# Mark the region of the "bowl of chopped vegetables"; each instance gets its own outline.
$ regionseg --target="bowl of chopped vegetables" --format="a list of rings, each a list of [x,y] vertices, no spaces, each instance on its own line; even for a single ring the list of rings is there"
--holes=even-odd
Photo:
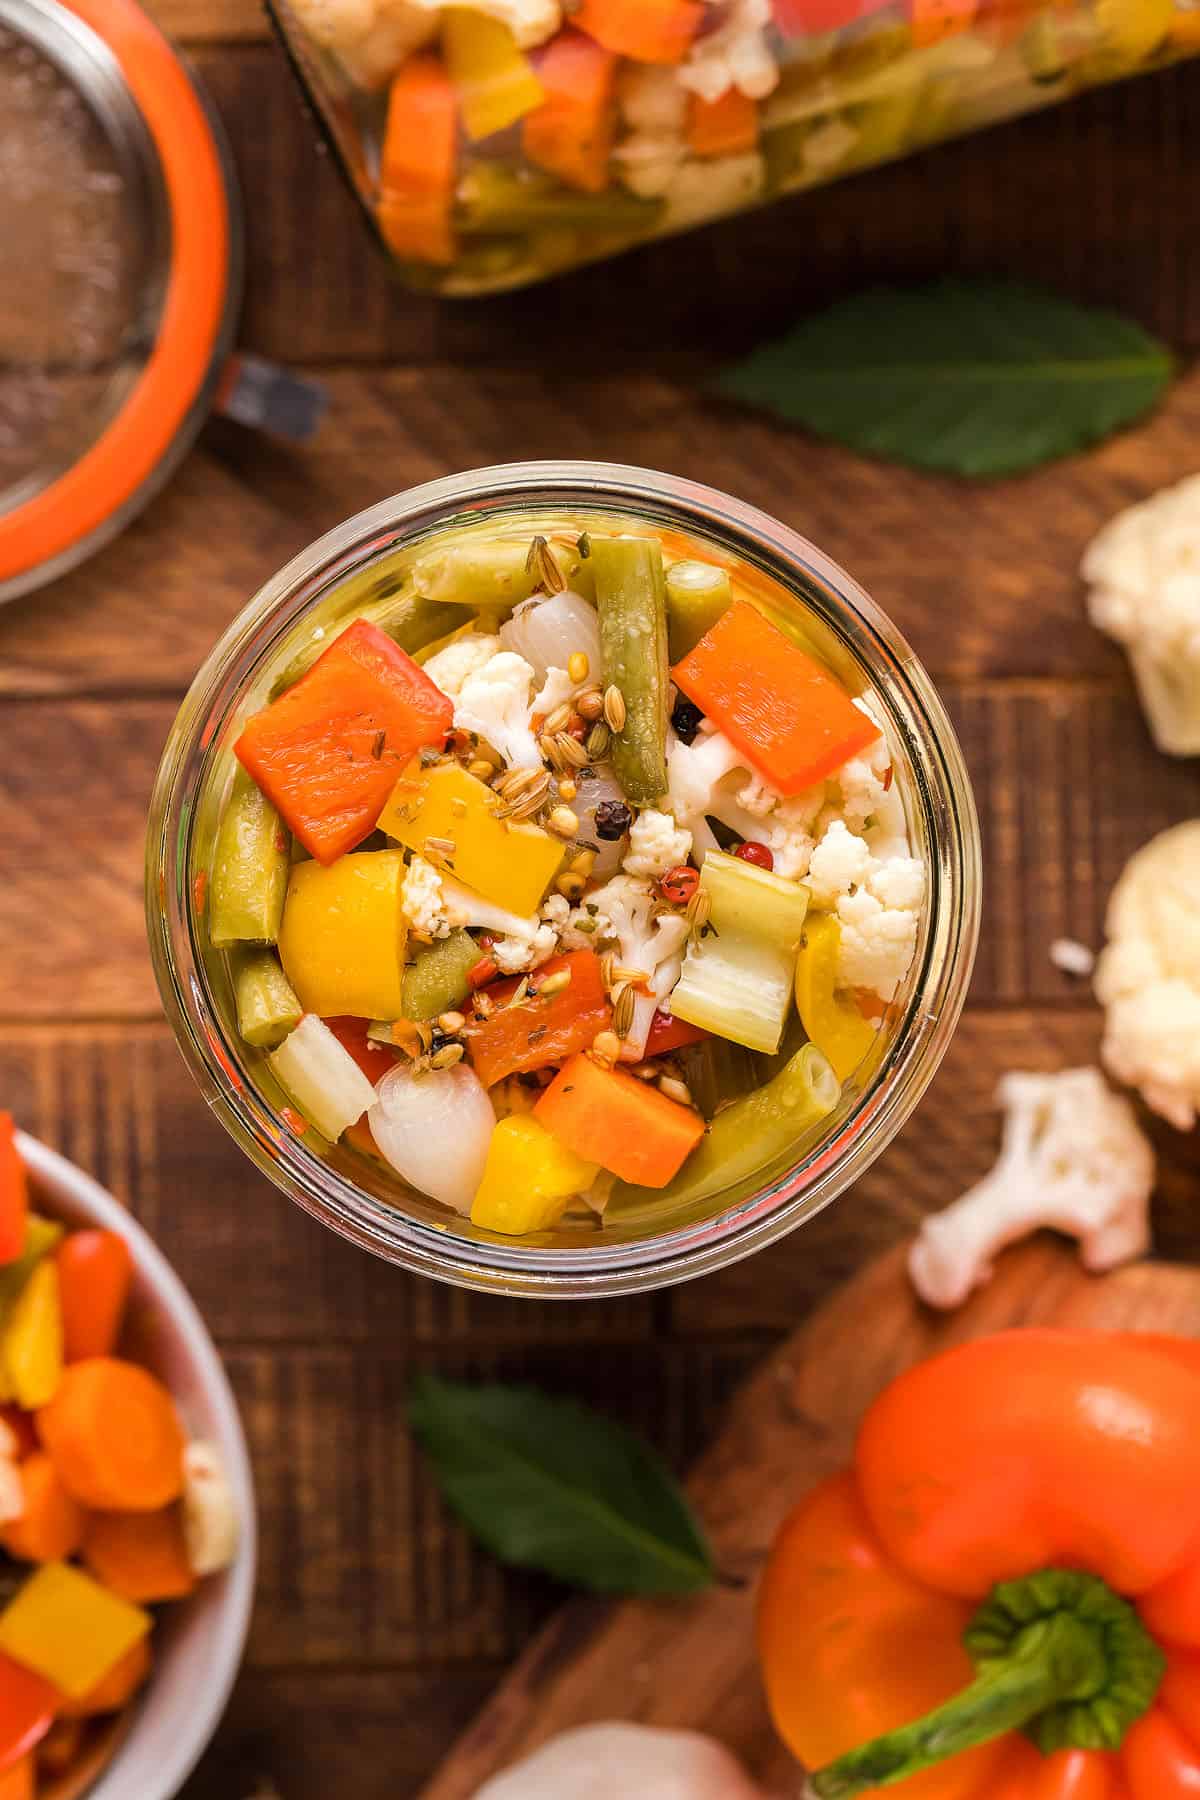
[[[592,463],[534,463],[457,475],[382,503],[322,539],[271,580],[227,632],[197,676],[170,736],[152,799],[147,862],[147,922],[160,991],[185,1056],[219,1118],[276,1184],[338,1231],[388,1259],[448,1281],[530,1295],[577,1297],[649,1288],[700,1274],[770,1243],[844,1190],[900,1128],[933,1074],[960,1011],[975,950],[980,895],[978,824],[959,746],[930,681],[894,627],[852,579],[795,532],[725,494],[650,471]]]
[[[15,1131],[10,1116],[0,1113],[0,1797],[12,1800],[172,1800],[220,1720],[242,1655],[254,1586],[254,1499],[247,1455],[234,1400],[216,1351],[183,1284],[133,1218],[89,1177],[43,1145]]]

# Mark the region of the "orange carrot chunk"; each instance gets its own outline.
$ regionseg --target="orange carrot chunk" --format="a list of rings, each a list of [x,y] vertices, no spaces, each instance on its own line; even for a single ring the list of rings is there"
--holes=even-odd
[[[573,23],[611,52],[642,62],[673,64],[684,60],[703,19],[705,7],[696,0],[583,0],[573,15]]]
[[[530,980],[529,998],[514,1007],[507,1004],[520,984],[516,981],[496,983],[486,991],[495,1008],[491,1016],[464,1031],[472,1066],[486,1088],[512,1074],[543,1068],[587,1047],[609,1023],[611,1016],[598,957],[587,948],[548,960]],[[545,1001],[537,998],[537,986],[559,972],[568,972],[570,979],[566,987]]]
[[[60,1719],[79,1719],[120,1711],[145,1683],[152,1667],[152,1655],[149,1637],[143,1637],[134,1644],[93,1688],[81,1696],[73,1697],[61,1694],[58,1709]]]
[[[36,1790],[36,1768],[33,1756],[26,1756],[0,1771],[0,1800],[35,1800]]]
[[[716,100],[710,102],[695,94],[691,95],[687,132],[689,147],[700,157],[719,157],[752,151],[758,143],[759,120],[757,103],[735,87],[731,87]]]
[[[565,1065],[532,1110],[535,1118],[580,1158],[597,1163],[630,1184],[654,1188],[663,1187],[672,1179],[705,1132],[704,1120],[698,1113],[666,1097],[659,1090],[622,1071],[604,1068],[587,1055],[578,1055]]]
[[[56,1251],[63,1330],[65,1360],[72,1363],[88,1357],[109,1355],[117,1346],[132,1277],[132,1255],[124,1239],[118,1233],[99,1230],[84,1230],[68,1234]]]
[[[16,1144],[16,1126],[9,1112],[0,1112],[0,1265],[12,1263],[20,1256],[25,1245],[28,1204],[28,1196],[26,1172]]]
[[[430,52],[414,56],[398,70],[391,84],[382,151],[378,223],[388,247],[399,257],[437,265],[452,264],[457,254],[452,222],[458,147],[458,103],[453,83],[439,58]]]
[[[23,1505],[23,1513],[0,1529],[0,1543],[9,1555],[23,1561],[38,1563],[64,1560],[75,1554],[83,1539],[86,1517],[83,1509],[65,1488],[50,1458],[43,1451],[36,1451],[20,1465]]]
[[[38,1441],[32,1415],[15,1405],[0,1405],[0,1423],[12,1432],[16,1444],[15,1455],[17,1460],[22,1460],[38,1448]]]
[[[558,34],[538,61],[538,76],[547,98],[526,118],[523,125],[523,150],[528,161],[577,189],[600,193],[609,185],[609,166],[616,133],[615,84],[617,57],[594,40],[568,27]]]
[[[185,1439],[170,1393],[154,1376],[139,1366],[113,1358],[92,1358],[67,1366],[54,1398],[36,1414],[38,1434],[66,1489],[84,1506],[104,1510],[151,1513],[177,1499],[182,1491]]]
[[[338,637],[300,681],[247,723],[235,747],[239,759],[303,844],[319,862],[330,864],[370,834],[402,767],[425,745],[442,744],[452,723],[453,706],[415,662],[376,626],[360,618]]]
[[[766,782],[785,795],[795,795],[829,776],[881,735],[879,728],[853,701],[836,680],[750,604],[739,599],[724,613],[687,656],[670,671],[678,687],[744,755]]]
[[[189,1562],[179,1506],[171,1506],[154,1513],[97,1512],[88,1519],[82,1546],[83,1562],[106,1588],[131,1602],[146,1605],[182,1598],[191,1593],[197,1582]]]

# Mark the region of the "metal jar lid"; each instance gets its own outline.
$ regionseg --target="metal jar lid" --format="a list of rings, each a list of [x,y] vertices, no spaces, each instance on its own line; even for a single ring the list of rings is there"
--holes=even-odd
[[[27,592],[71,568],[121,528],[167,477],[191,444],[209,410],[230,348],[241,290],[241,218],[228,152],[211,113],[169,44],[132,0],[0,0],[0,602]]]

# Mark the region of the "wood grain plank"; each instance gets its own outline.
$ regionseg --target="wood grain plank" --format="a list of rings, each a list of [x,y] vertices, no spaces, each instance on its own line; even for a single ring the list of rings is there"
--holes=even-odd
[[[515,360],[532,367],[557,352],[578,362],[581,342],[593,366],[654,371],[683,354],[709,359],[788,325],[802,312],[868,281],[918,278],[950,272],[1006,272],[1125,308],[1184,349],[1200,341],[1200,243],[1179,225],[1195,185],[1200,154],[1188,122],[1200,99],[1200,64],[1186,65],[1083,96],[1068,104],[566,277],[552,285],[476,303],[439,301],[397,289],[301,106],[283,55],[272,45],[196,49],[194,60],[224,119],[238,163],[250,225],[244,340],[247,346],[290,361],[472,359],[493,366]]]
[[[181,46],[222,45],[270,41],[271,34],[267,15],[259,0],[147,0],[146,9],[162,30]]]
[[[1066,934],[1098,946],[1106,898],[1127,857],[1156,830],[1196,812],[1195,780],[1190,765],[1156,755],[1133,697],[1126,689],[950,682],[941,685],[960,734],[978,796],[987,872],[984,936],[973,992],[977,1004],[1064,999],[1076,990],[1048,961],[1051,941]],[[94,701],[0,702],[0,733],[5,749],[5,781],[0,793],[0,825],[9,858],[0,892],[0,1019],[149,1019],[159,1012],[145,945],[141,895],[144,817],[156,764],[174,709],[169,701],[139,701],[113,707]],[[46,781],[49,767],[70,776]]]
[[[317,441],[305,452],[273,445],[224,423],[214,424],[171,486],[130,530],[70,578],[0,612],[0,696],[182,691],[224,627],[268,577],[317,535],[390,493],[461,468],[523,455],[639,462],[723,488],[785,520],[841,562],[891,614],[938,677],[1000,676],[1093,677],[1129,688],[1123,658],[1086,620],[1078,564],[1087,541],[1115,510],[1192,471],[1200,422],[1200,370],[1181,381],[1157,417],[1095,452],[1018,481],[972,486],[866,461],[711,400],[692,382],[634,373],[614,377],[445,366],[419,372],[330,372],[331,414]]]
[[[480,1706],[502,1671],[500,1664],[416,1672],[393,1669],[291,1673],[243,1672],[216,1741],[180,1794],[180,1800],[252,1800],[272,1794],[287,1800],[328,1800],[335,1791],[356,1800],[408,1800],[435,1761]]]
[[[741,1588],[716,1588],[687,1603],[632,1600],[606,1610],[589,1601],[567,1607],[534,1642],[418,1800],[469,1800],[484,1780],[573,1724],[613,1718],[704,1730],[727,1743],[774,1792],[794,1793],[798,1771],[776,1738],[767,1715],[754,1648],[755,1579],[787,1510],[819,1480],[849,1462],[858,1420],[883,1385],[911,1364],[946,1347],[1010,1325],[1058,1324],[1196,1335],[1200,1330],[1200,1295],[1194,1271],[1144,1264],[1098,1281],[1083,1274],[1062,1251],[1042,1243],[1005,1256],[993,1285],[950,1319],[936,1318],[914,1302],[896,1257],[875,1262],[765,1363],[735,1401],[727,1426],[690,1478],[689,1492],[710,1533],[720,1566],[746,1578]]]

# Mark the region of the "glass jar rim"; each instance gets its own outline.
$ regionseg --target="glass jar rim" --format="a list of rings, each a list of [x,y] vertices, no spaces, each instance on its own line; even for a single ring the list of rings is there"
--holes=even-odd
[[[964,1004],[979,932],[981,885],[979,828],[971,788],[957,737],[929,677],[893,623],[847,572],[789,526],[719,490],[652,470],[588,461],[538,461],[495,466],[445,477],[381,501],[322,535],[268,581],[229,626],[196,675],[172,728],[156,778],[148,829],[146,900],[151,953],[163,1003],[186,1062],[218,1117],[255,1164],[305,1209],[357,1245],[406,1268],[460,1286],[541,1298],[607,1297],[679,1283],[763,1249],[836,1198],[873,1162],[912,1113],[940,1062]],[[374,1198],[311,1152],[237,1067],[236,1054],[208,989],[194,932],[190,873],[194,802],[213,745],[251,677],[271,660],[274,646],[316,603],[366,564],[436,531],[538,506],[551,510],[613,511],[716,541],[818,613],[867,673],[894,730],[919,752],[910,758],[930,849],[923,958],[887,1054],[833,1137],[820,1137],[788,1171],[720,1213],[655,1234],[577,1249],[478,1239],[414,1218]]]

